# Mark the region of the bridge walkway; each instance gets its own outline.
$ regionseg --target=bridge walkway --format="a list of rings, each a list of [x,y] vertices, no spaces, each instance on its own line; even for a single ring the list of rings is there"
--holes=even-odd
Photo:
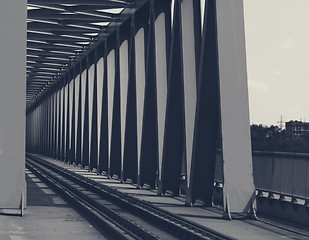
[[[92,240],[107,239],[78,213],[57,194],[44,183],[28,170],[26,168],[27,194],[27,207],[24,212],[22,217],[10,215],[0,215],[0,240],[40,240],[44,239],[53,240],[59,240],[63,239],[70,240],[83,239]]]

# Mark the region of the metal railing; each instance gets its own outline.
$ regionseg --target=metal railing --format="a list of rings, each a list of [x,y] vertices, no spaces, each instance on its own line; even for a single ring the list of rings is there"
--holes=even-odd
[[[309,154],[301,153],[266,152],[257,152],[253,152],[253,172],[254,182],[259,195],[266,196],[270,198],[279,199],[283,201],[291,201],[297,203],[304,204],[309,206]],[[217,157],[215,179],[217,183],[223,182],[222,167],[223,169],[222,156],[220,152],[218,152]]]

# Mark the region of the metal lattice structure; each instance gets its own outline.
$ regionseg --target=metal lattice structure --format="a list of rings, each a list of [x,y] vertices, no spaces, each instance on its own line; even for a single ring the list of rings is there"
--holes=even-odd
[[[109,176],[117,175],[122,181],[129,179],[141,186],[147,184],[151,187],[157,187],[159,196],[169,190],[178,195],[181,176],[185,176],[186,202],[189,206],[199,198],[211,206],[215,171],[217,142],[221,137],[223,158],[221,173],[223,177],[224,208],[226,213],[239,212],[254,213],[255,203],[255,191],[252,174],[252,160],[249,125],[249,112],[243,10],[243,1],[209,0],[205,1],[187,0],[110,1],[96,0],[29,0],[29,6],[35,9],[28,10],[28,63],[27,96],[29,103],[27,110],[27,151],[46,155],[93,170],[97,169],[98,173],[104,172]],[[109,9],[121,8],[116,14]]]
[[[130,17],[130,12],[134,11],[141,4],[146,1],[138,1],[141,3],[136,3],[131,1],[105,0],[74,1],[68,0],[28,0],[27,39],[27,106],[36,101],[52,85],[64,76],[72,64],[76,63],[90,52],[97,44],[103,40],[120,25]]]

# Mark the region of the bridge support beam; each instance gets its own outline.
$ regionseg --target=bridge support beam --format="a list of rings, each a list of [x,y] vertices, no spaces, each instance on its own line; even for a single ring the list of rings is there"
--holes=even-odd
[[[140,187],[146,184],[152,188],[158,187],[158,196],[170,190],[175,194],[179,193],[181,180],[186,174],[186,202],[189,206],[198,199],[202,200],[208,205],[212,205],[215,174],[215,170],[224,178],[224,212],[249,212],[254,209],[255,201],[250,140],[248,92],[245,53],[245,40],[243,13],[243,1],[209,0],[205,1],[205,7],[200,5],[200,1],[190,0],[149,0],[139,9],[126,9],[132,16],[114,29],[94,50],[73,67],[75,85],[74,98],[72,85],[67,85],[72,78],[71,72],[67,72],[56,87],[55,104],[55,144],[58,158],[64,160],[66,155],[70,150],[70,139],[76,152],[76,163],[91,170],[95,168],[100,172],[106,172],[109,177],[117,176],[124,182],[128,177]],[[38,151],[44,154],[49,141],[43,141],[47,131],[46,123],[46,98],[32,113],[28,111],[29,120],[33,122],[31,151]],[[222,142],[223,163],[216,161],[218,142]],[[75,113],[69,113],[75,108]]]
[[[222,0],[216,0],[216,7],[217,35],[219,80],[222,140],[223,162],[224,184],[223,192],[224,196],[224,207],[227,212],[248,212],[255,209],[255,187],[253,181],[252,159],[250,131],[248,92],[247,77],[245,39],[243,9],[243,0],[232,1],[233,3]]]
[[[212,205],[212,194],[214,186],[214,173],[215,169],[217,144],[220,136],[222,143],[223,169],[223,179],[224,211],[230,219],[230,213],[235,212],[248,213],[255,210],[255,189],[253,181],[250,130],[247,77],[246,66],[244,22],[243,15],[243,1],[239,0],[231,2],[220,0],[207,0],[205,6],[204,25],[201,43],[201,54],[199,62],[198,85],[197,97],[193,94],[187,94],[190,89],[185,74],[185,111],[196,107],[193,143],[190,137],[192,132],[190,125],[194,122],[186,116],[186,137],[187,163],[188,171],[186,199],[189,206],[197,199],[201,199],[208,205]],[[193,2],[183,1],[183,22],[191,25],[193,30],[193,18],[189,19],[185,10],[190,11],[194,7]],[[183,35],[183,46],[189,45],[186,36],[194,34]],[[189,154],[192,148],[192,162]],[[186,60],[189,56],[184,54]],[[195,86],[194,81],[190,85]]]
[[[26,57],[26,1],[16,0],[5,0],[0,2],[0,70],[1,74],[0,81],[0,111],[1,115],[0,120],[0,161],[1,165],[0,170],[0,213],[19,213],[25,206],[26,187],[25,178],[25,85]]]

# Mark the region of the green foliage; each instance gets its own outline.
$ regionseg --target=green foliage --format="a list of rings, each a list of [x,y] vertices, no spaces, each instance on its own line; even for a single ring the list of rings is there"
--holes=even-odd
[[[251,125],[251,135],[252,151],[265,151],[288,152],[309,153],[309,135],[301,136],[298,138],[293,138],[287,134],[285,130],[281,130],[278,126],[273,126],[269,127],[261,125]]]

